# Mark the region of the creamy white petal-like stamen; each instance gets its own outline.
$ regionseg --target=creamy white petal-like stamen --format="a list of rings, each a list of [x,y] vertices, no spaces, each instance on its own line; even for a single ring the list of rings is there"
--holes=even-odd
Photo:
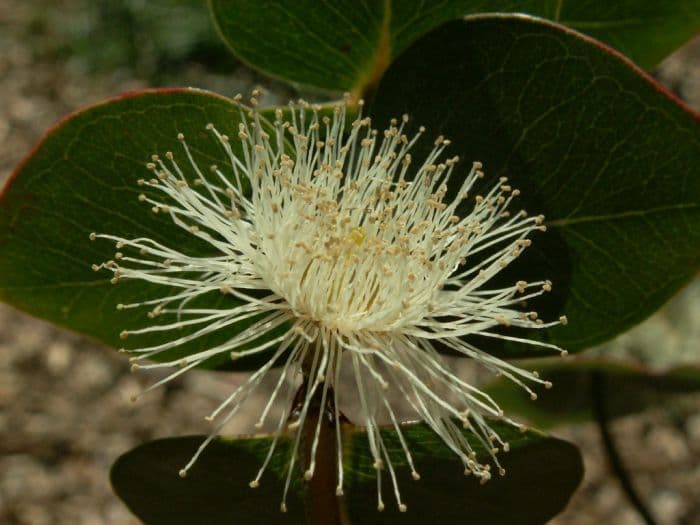
[[[518,193],[503,177],[483,195],[470,194],[483,174],[476,161],[465,174],[458,167],[458,157],[442,159],[449,141],[439,136],[426,160],[415,166],[409,151],[424,132],[422,128],[412,138],[405,134],[406,116],[381,133],[371,128],[370,118],[360,117],[348,124],[346,104],[340,103],[326,116],[304,102],[291,105],[288,117],[279,109],[273,122],[267,122],[255,108],[243,107],[237,97],[242,116],[235,140],[209,124],[206,128],[228,159],[226,169],[198,164],[181,133],[181,152],[155,155],[147,165],[153,176],[138,181],[148,191],[138,198],[210,247],[212,256],[188,254],[145,237],[130,239],[108,234],[90,235],[117,243],[115,258],[92,268],[114,272],[112,281],[137,280],[169,287],[168,295],[137,303],[117,305],[119,309],[146,308],[151,319],[163,316],[167,322],[122,331],[122,338],[164,331],[174,334],[168,342],[129,350],[134,368],[176,368],[148,391],[223,353],[237,360],[253,355],[265,356],[265,362],[206,418],[218,424],[180,474],[184,476],[213,437],[237,413],[272,368],[283,369],[256,426],[263,426],[274,403],[283,407],[268,455],[250,485],[257,488],[282,434],[291,431],[293,444],[281,506],[286,511],[286,498],[299,454],[302,428],[317,395],[323,408],[330,395],[337,408],[340,371],[344,366],[352,369],[364,426],[377,473],[377,508],[383,509],[382,474],[388,474],[399,510],[408,509],[400,496],[398,476],[380,432],[380,418],[388,418],[396,430],[413,479],[420,478],[386,390],[395,389],[463,462],[465,472],[486,481],[491,477],[489,462],[480,463],[461,425],[490,451],[492,461],[503,474],[495,453],[509,447],[489,426],[487,417],[510,421],[491,397],[453,374],[433,344],[438,343],[518,383],[536,399],[530,384],[551,385],[532,372],[523,370],[473,346],[463,337],[474,334],[564,351],[553,345],[503,334],[502,327],[543,328],[567,321],[543,322],[535,312],[521,312],[519,305],[552,289],[550,281],[518,282],[504,288],[488,287],[493,278],[530,246],[529,233],[544,229],[543,217],[510,211]],[[149,359],[207,335],[231,332],[229,339],[172,361],[154,362]],[[307,464],[301,467],[307,480],[314,476],[321,418],[317,420]],[[338,496],[343,494],[341,414],[336,413]],[[224,294],[232,300],[217,307],[200,307],[198,299],[208,294]],[[305,379],[301,398],[295,395],[300,371]],[[300,403],[290,421],[294,396]]]

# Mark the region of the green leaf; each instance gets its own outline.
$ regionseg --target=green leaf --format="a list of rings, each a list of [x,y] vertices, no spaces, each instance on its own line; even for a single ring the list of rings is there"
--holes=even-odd
[[[462,464],[434,433],[423,424],[405,425],[405,436],[422,477],[420,481],[411,480],[400,444],[394,432],[386,431],[384,437],[397,470],[402,496],[408,507],[407,513],[399,513],[393,500],[391,485],[385,472],[384,487],[386,510],[381,513],[376,510],[376,478],[365,432],[347,428],[345,435],[345,497],[338,502],[349,524],[420,524],[430,519],[461,524],[467,516],[470,521],[491,525],[537,525],[545,523],[565,506],[581,479],[582,465],[578,450],[571,444],[533,432],[522,433],[507,425],[495,423],[494,429],[510,442],[511,452],[501,454],[502,465],[508,470],[504,478],[496,477],[482,487],[476,479],[464,477]],[[267,452],[270,438],[218,439],[211,443],[184,480],[176,472],[190,457],[204,437],[160,439],[141,446],[120,457],[112,469],[112,483],[117,493],[146,525],[193,525],[203,523],[223,523],[238,525],[277,523],[305,524],[304,487],[297,474],[288,499],[288,513],[280,514],[278,504],[282,495],[285,464],[289,447],[289,440],[281,440],[281,446],[272,458],[274,463],[262,479],[259,488],[250,490],[248,483],[256,474]],[[485,457],[483,449],[476,448],[479,455]]]
[[[618,0],[614,2],[607,2],[599,0],[584,0],[572,1],[556,0],[557,6],[553,20],[595,38],[616,49],[633,60],[643,68],[650,69],[657,65],[661,60],[692,38],[700,29],[700,4],[695,0],[674,0],[659,2],[650,2],[643,0]]]
[[[700,29],[700,5],[694,0],[673,0],[658,2],[631,0],[608,2],[597,0],[572,1],[554,0],[449,0],[438,2],[426,2],[422,0],[370,0],[359,2],[348,0],[321,3],[311,0],[284,2],[273,0],[209,0],[212,13],[221,35],[238,57],[252,66],[274,77],[308,86],[337,91],[350,91],[360,96],[374,86],[390,63],[423,34],[449,20],[482,12],[519,12],[552,19],[589,34],[611,45],[646,67],[651,67],[687,40]]]
[[[59,325],[91,336],[111,346],[141,347],[173,339],[172,331],[134,337],[125,342],[119,339],[120,330],[137,328],[173,319],[147,320],[145,308],[116,311],[116,304],[166,296],[168,289],[140,282],[110,283],[111,272],[93,272],[90,265],[112,259],[116,250],[114,244],[105,240],[89,241],[90,232],[106,233],[128,238],[147,236],[164,244],[202,255],[212,249],[174,224],[168,215],[154,213],[136,197],[144,189],[136,184],[138,179],[152,176],[145,166],[153,153],[183,152],[176,134],[185,133],[196,161],[202,166],[217,164],[225,171],[231,168],[222,148],[204,128],[210,122],[223,132],[237,133],[239,111],[230,100],[214,94],[192,89],[169,89],[131,94],[102,103],[70,116],[53,128],[13,175],[0,197],[0,299],[18,308]],[[161,360],[173,359],[225,341],[245,326],[240,324],[160,355]],[[202,299],[209,308],[236,302],[229,296],[214,292]],[[257,368],[257,359],[236,361],[236,367]],[[225,356],[205,364],[213,367],[229,361]]]
[[[458,154],[464,162],[483,161],[488,186],[499,176],[508,176],[513,186],[522,190],[520,205],[530,213],[546,215],[549,231],[533,235],[533,246],[502,275],[509,282],[550,278],[554,283],[554,292],[532,305],[547,320],[566,313],[570,325],[553,328],[542,336],[573,352],[609,339],[648,316],[693,276],[700,265],[700,120],[640,70],[596,42],[556,24],[520,16],[492,16],[448,23],[414,44],[388,70],[378,88],[371,110],[379,127],[392,117],[408,112],[416,124],[425,124],[431,137],[443,132],[455,144],[447,154]]]
[[[628,362],[605,359],[581,359],[565,363],[552,359],[539,361],[528,361],[527,366],[538,370],[542,378],[551,381],[554,385],[552,389],[538,391],[538,400],[533,402],[528,395],[510,381],[499,379],[487,385],[484,389],[510,415],[520,415],[539,428],[549,428],[557,424],[590,421],[593,417],[593,386],[596,375],[603,380],[605,409],[610,418],[631,414],[668,401],[671,397],[700,391],[700,367],[685,365],[662,371],[654,370]]]
[[[436,434],[424,424],[407,425],[404,434],[422,479],[416,482],[410,478],[396,433],[387,431],[384,435],[395,466],[405,466],[397,472],[400,483],[401,495],[408,507],[407,513],[400,513],[391,500],[390,491],[385,487],[386,510],[381,515],[376,512],[376,489],[375,472],[365,433],[356,432],[351,443],[351,454],[345,459],[347,508],[351,523],[371,525],[417,525],[432,521],[446,523],[482,523],[486,525],[536,525],[546,523],[564,508],[582,478],[583,470],[578,449],[572,444],[534,432],[522,432],[506,424],[491,422],[491,426],[510,446],[510,453],[499,453],[499,460],[507,472],[503,478],[494,473],[494,478],[483,486],[473,477],[465,478],[462,472],[462,465]],[[473,437],[471,443],[482,460],[487,458],[484,448],[477,447]]]
[[[188,462],[206,436],[193,436],[161,439],[144,444],[122,455],[112,467],[111,479],[115,492],[146,525],[177,525],[224,524],[231,525],[306,524],[299,476],[288,496],[288,513],[280,513],[279,502],[282,496],[284,484],[284,463],[291,447],[289,440],[280,440],[270,471],[257,489],[251,489],[248,484],[262,465],[270,443],[269,439],[216,439],[211,443],[185,478],[179,478],[178,471]]]

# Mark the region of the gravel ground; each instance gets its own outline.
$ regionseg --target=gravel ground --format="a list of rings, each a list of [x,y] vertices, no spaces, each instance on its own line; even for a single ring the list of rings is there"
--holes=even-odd
[[[194,372],[132,405],[127,399],[150,382],[148,375],[128,373],[126,360],[110,350],[0,305],[0,523],[11,525],[75,525],[138,524],[109,488],[108,471],[114,459],[134,446],[157,437],[206,432],[202,416],[242,377]],[[0,176],[2,181],[48,126],[70,111],[128,90],[169,83],[204,87],[226,94],[246,92],[263,79],[228,58],[226,67],[214,67],[187,54],[165,57],[175,73],[170,77],[158,74],[163,57],[152,40],[144,39],[152,54],[132,62],[120,62],[118,49],[108,64],[77,58],[76,49],[92,39],[91,25],[96,23],[90,1],[4,0],[0,5]],[[654,411],[616,421],[613,428],[638,487],[663,524],[700,525],[700,398],[689,398],[672,410]],[[584,452],[587,470],[585,482],[566,511],[553,522],[557,525],[613,524],[634,525],[642,523],[624,501],[615,480],[608,475],[594,427],[585,425],[559,429],[558,434],[579,444]],[[696,283],[657,315],[612,345],[618,351],[657,349],[653,341],[672,339],[688,360],[697,359],[690,341],[698,342],[700,287]],[[700,39],[664,63],[657,74],[672,89],[700,110]],[[238,418],[228,432],[252,432],[252,415]],[[282,86],[271,86],[271,92],[284,93]],[[94,4],[110,5],[106,0]]]

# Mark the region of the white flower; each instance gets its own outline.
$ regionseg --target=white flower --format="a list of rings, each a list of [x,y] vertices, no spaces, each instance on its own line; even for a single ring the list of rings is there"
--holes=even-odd
[[[169,214],[175,224],[210,245],[216,256],[194,256],[147,238],[128,239],[108,234],[90,235],[116,242],[119,251],[112,260],[92,268],[113,271],[113,282],[128,279],[169,286],[170,294],[138,303],[118,305],[118,309],[150,307],[149,317],[169,316],[170,322],[122,332],[122,337],[167,330],[173,333],[171,342],[130,350],[135,368],[180,367],[150,388],[157,387],[218,354],[229,353],[234,360],[265,352],[269,359],[207,417],[221,421],[180,474],[184,476],[207,444],[237,411],[274,366],[283,371],[257,423],[261,426],[274,402],[284,406],[269,453],[250,486],[257,487],[282,433],[293,432],[293,445],[281,508],[286,511],[286,497],[299,449],[302,429],[311,406],[337,406],[340,368],[352,367],[362,415],[378,477],[388,468],[398,507],[404,512],[395,472],[379,430],[379,417],[389,417],[399,436],[414,480],[419,478],[386,390],[401,393],[416,413],[464,463],[465,471],[487,481],[491,467],[478,461],[458,422],[488,449],[502,474],[495,452],[509,447],[489,426],[486,417],[508,420],[492,398],[453,374],[435,348],[436,342],[514,381],[536,397],[526,382],[550,385],[532,372],[522,370],[473,346],[463,338],[472,334],[562,350],[552,345],[502,334],[501,326],[541,329],[564,321],[543,323],[534,312],[520,312],[518,305],[551,289],[549,281],[519,282],[505,288],[489,289],[488,282],[530,245],[529,233],[544,229],[543,218],[507,211],[519,192],[503,178],[484,195],[469,195],[478,179],[484,177],[477,162],[465,173],[456,168],[458,158],[439,160],[449,141],[439,136],[430,155],[418,166],[412,165],[410,150],[425,130],[410,138],[404,132],[407,116],[380,134],[371,128],[369,117],[346,124],[346,104],[338,104],[329,118],[304,102],[292,105],[287,120],[279,109],[271,124],[256,110],[240,105],[242,121],[237,136],[241,149],[232,147],[230,138],[210,125],[206,126],[231,163],[226,168],[198,166],[181,133],[182,154],[155,155],[147,166],[154,178],[138,181],[152,191],[139,197],[156,212]],[[147,359],[208,334],[231,330],[228,341],[171,362],[149,363]],[[193,299],[212,293],[230,295],[230,306],[204,308],[190,305]],[[337,495],[343,495],[343,474],[340,413],[336,409]],[[318,417],[305,476],[313,477],[322,417]],[[298,414],[289,422],[300,370],[305,379]],[[448,180],[457,191],[447,203]],[[235,325],[246,320],[248,327],[236,334]],[[196,327],[185,336],[178,333],[182,326]],[[384,508],[379,480],[378,509]]]

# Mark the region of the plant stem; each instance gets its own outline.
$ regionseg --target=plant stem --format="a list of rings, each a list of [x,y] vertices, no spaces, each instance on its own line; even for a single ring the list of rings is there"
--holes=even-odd
[[[315,470],[312,478],[305,482],[304,496],[307,521],[313,525],[343,525],[340,499],[335,492],[337,481],[335,426],[334,427],[335,409],[332,402],[333,396],[332,390],[329,386],[325,406],[321,407],[321,388],[317,389],[312,399],[302,430],[300,457],[304,465],[308,465],[311,458],[311,451],[317,426],[320,417],[320,429],[319,440],[315,456]]]
[[[609,464],[614,474],[618,479],[629,502],[643,519],[647,525],[657,525],[657,523],[637,492],[622,459],[619,454],[613,436],[609,427],[609,417],[606,406],[606,377],[601,371],[595,371],[592,376],[592,391],[593,409],[600,433],[602,444],[606,453]]]

